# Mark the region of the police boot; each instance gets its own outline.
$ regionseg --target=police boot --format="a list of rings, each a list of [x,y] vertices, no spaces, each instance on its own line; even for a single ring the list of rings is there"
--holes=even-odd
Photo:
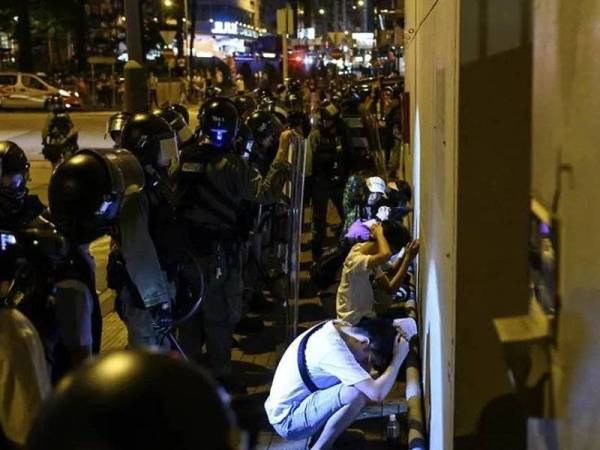
[[[272,312],[274,308],[274,303],[268,300],[262,292],[254,292],[253,297],[249,300],[248,305],[250,311],[261,314],[268,313]]]
[[[253,334],[261,332],[264,328],[264,324],[262,320],[258,318],[254,318],[245,316],[237,323],[235,330],[235,334],[246,335]]]
[[[237,379],[231,375],[221,375],[216,378],[218,383],[231,395],[246,395],[248,392],[247,385],[241,380]]]

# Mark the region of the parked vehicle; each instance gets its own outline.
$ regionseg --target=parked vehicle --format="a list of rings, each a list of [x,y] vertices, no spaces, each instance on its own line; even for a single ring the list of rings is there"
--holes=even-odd
[[[78,92],[65,90],[51,85],[41,77],[37,75],[29,73],[13,72],[0,72],[0,108],[49,109],[48,100],[52,95],[57,94],[63,97],[65,103],[68,109],[80,108],[81,104]]]

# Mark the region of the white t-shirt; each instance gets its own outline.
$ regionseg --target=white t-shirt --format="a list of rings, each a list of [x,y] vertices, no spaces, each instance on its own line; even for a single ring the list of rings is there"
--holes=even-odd
[[[339,383],[350,386],[370,378],[369,373],[362,368],[356,360],[334,325],[341,322],[331,320],[314,333],[308,340],[305,353],[307,368],[312,380],[319,389],[325,389]],[[269,396],[265,403],[265,409],[271,425],[279,423],[287,417],[293,405],[301,403],[310,393],[301,378],[297,361],[298,347],[301,339],[308,330],[292,342],[281,359],[275,373]]]
[[[358,243],[353,246],[345,260],[343,265],[341,279],[337,292],[336,303],[337,318],[355,325],[364,317],[375,317],[374,306],[374,293],[371,283],[370,276],[373,275],[377,278],[384,274],[379,267],[373,270],[368,268],[368,263],[373,256],[361,254],[361,250],[364,245],[368,245],[370,243]]]
[[[44,350],[37,332],[29,320],[17,310],[12,308],[0,308],[0,400],[0,424],[6,436],[15,443],[24,445],[33,422],[44,400],[51,391],[49,372],[45,358]]]

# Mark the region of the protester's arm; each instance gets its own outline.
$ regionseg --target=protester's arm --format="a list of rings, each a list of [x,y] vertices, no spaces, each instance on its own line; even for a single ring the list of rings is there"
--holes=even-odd
[[[411,262],[412,262],[418,253],[419,249],[419,243],[417,239],[408,245],[396,273],[393,276],[391,280],[384,274],[376,279],[379,286],[389,293],[392,294],[396,292],[405,277]]]
[[[409,343],[399,334],[395,337],[393,359],[382,375],[375,379],[371,378],[360,382],[353,386],[367,396],[371,401],[382,402],[391,390],[396,380],[400,368],[409,351]]]
[[[383,232],[383,228],[380,223],[375,223],[371,229],[371,232],[376,239],[378,247],[378,253],[370,257],[366,268],[371,269],[381,265],[388,261],[391,256],[391,250]]]

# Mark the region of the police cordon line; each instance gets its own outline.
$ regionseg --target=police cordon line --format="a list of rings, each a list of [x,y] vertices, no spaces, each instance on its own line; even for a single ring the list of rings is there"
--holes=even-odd
[[[361,85],[333,90],[313,108],[308,107],[298,82],[272,92],[265,90],[229,98],[212,88],[198,112],[198,129],[190,128],[188,110],[180,104],[168,105],[144,114],[115,113],[107,122],[106,137],[114,141],[113,149],[78,149],[78,132],[59,98],[53,99],[42,139],[44,156],[52,163],[53,171],[48,190],[49,208],[28,192],[29,164],[23,150],[11,141],[0,142],[0,252],[3,311],[21,312],[39,336],[54,383],[99,351],[103,326],[95,286],[95,266],[89,252],[89,244],[103,235],[111,238],[107,275],[108,286],[116,292],[116,309],[127,328],[128,348],[178,352],[183,358],[201,362],[208,367],[219,384],[232,393],[245,392],[245,386],[232,374],[231,357],[235,333],[251,333],[262,328],[262,320],[244,317],[249,310],[261,311],[274,305],[264,297],[265,290],[288,307],[292,317],[288,325],[296,335],[299,282],[299,262],[304,204],[313,204],[312,254],[314,263],[310,273],[314,283],[323,290],[330,286],[350,248],[361,237],[347,238],[352,225],[358,220],[401,220],[409,213],[410,187],[400,182],[391,192],[385,184],[394,147],[398,147],[397,105],[390,103],[387,129],[373,122],[371,90]],[[329,199],[343,220],[338,233],[340,243],[324,253]],[[381,134],[393,136],[383,147]]]

